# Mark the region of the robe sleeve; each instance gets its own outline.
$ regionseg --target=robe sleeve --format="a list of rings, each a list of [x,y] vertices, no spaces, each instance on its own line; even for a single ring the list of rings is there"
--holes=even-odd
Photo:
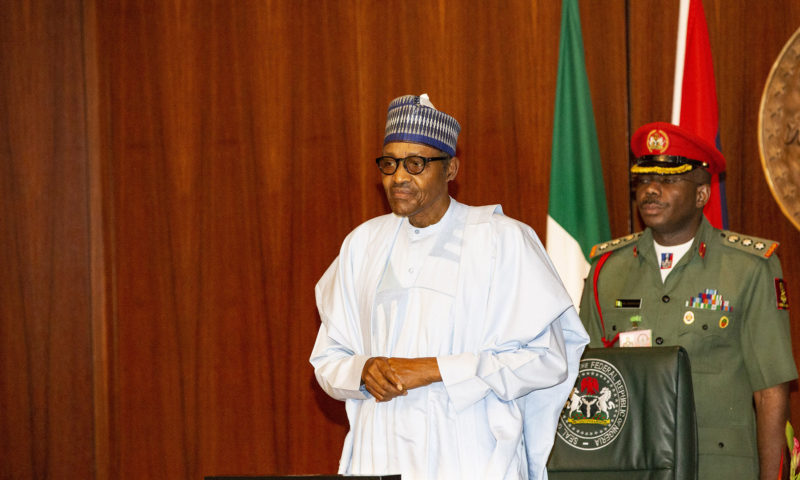
[[[558,420],[569,394],[575,383],[580,367],[580,360],[588,339],[587,335],[574,308],[570,307],[558,318],[557,323],[563,336],[567,358],[568,370],[567,378],[559,384],[546,389],[536,390],[525,396],[523,400],[519,402],[523,413],[525,446],[527,455],[529,479],[541,479],[546,478],[546,466],[554,440],[554,435],[542,435],[542,432],[556,432]]]
[[[536,390],[546,389],[564,383],[568,378],[568,363],[575,351],[567,351],[562,325],[558,320],[569,309],[574,315],[574,307],[538,238],[531,228],[504,216],[490,224],[487,248],[492,252],[491,280],[482,323],[474,324],[472,329],[480,325],[478,349],[455,355],[437,357],[442,378],[451,401],[459,412],[492,393],[505,402],[516,399]],[[588,338],[576,317],[569,327],[575,334],[569,347],[573,350],[582,349]]]
[[[369,395],[361,385],[361,375],[364,365],[369,357],[364,352],[358,326],[358,318],[356,296],[353,284],[353,267],[347,254],[351,242],[349,237],[345,241],[339,256],[334,261],[317,284],[315,290],[317,304],[322,323],[310,359],[318,383],[328,395],[338,400],[355,399],[366,399]]]
[[[365,364],[369,357],[365,355],[358,355],[348,348],[332,339],[324,323],[320,327],[310,361],[315,369],[315,376],[318,382],[325,392],[332,397],[339,400],[354,399],[366,399],[369,395],[361,385],[361,373]]]

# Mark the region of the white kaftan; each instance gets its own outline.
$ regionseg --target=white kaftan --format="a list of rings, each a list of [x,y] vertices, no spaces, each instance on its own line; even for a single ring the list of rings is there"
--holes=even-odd
[[[451,199],[449,210],[438,223],[423,229],[414,228],[406,219],[390,214],[367,221],[347,236],[337,257],[316,286],[316,299],[322,322],[311,357],[318,382],[331,397],[344,400],[351,430],[346,437],[339,470],[339,474],[402,474],[402,479],[546,479],[545,463],[554,439],[557,418],[577,375],[578,361],[588,338],[566,293],[533,229],[503,215],[500,206],[468,207]],[[443,381],[409,391],[407,395],[379,404],[359,383],[365,361],[372,356],[403,357],[436,357]]]

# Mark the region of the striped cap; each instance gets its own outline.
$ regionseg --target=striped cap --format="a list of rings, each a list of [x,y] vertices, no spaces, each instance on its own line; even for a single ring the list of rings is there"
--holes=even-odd
[[[391,142],[410,142],[419,143],[433,147],[452,156],[455,154],[457,139],[461,127],[454,118],[436,109],[430,101],[427,94],[422,94],[421,96],[407,95],[396,98],[389,105],[385,132],[384,145]]]

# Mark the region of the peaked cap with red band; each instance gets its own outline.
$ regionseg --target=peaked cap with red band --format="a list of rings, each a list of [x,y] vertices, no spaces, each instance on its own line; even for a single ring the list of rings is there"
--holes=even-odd
[[[692,132],[679,126],[663,122],[654,122],[641,126],[633,135],[631,141],[631,149],[637,161],[631,168],[631,173],[666,175],[681,174],[701,167],[706,168],[712,175],[717,174],[725,170],[725,160],[721,153],[715,147]]]

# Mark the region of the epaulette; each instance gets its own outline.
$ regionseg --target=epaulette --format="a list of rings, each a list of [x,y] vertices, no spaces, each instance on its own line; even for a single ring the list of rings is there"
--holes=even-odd
[[[590,253],[590,259],[593,259],[598,256],[618,249],[630,244],[635,241],[638,240],[642,233],[640,232],[635,233],[606,242],[601,243],[593,246]]]
[[[757,256],[763,258],[769,258],[775,251],[778,247],[779,243],[775,241],[737,233],[725,230],[721,230],[720,233],[722,243],[728,246]]]

